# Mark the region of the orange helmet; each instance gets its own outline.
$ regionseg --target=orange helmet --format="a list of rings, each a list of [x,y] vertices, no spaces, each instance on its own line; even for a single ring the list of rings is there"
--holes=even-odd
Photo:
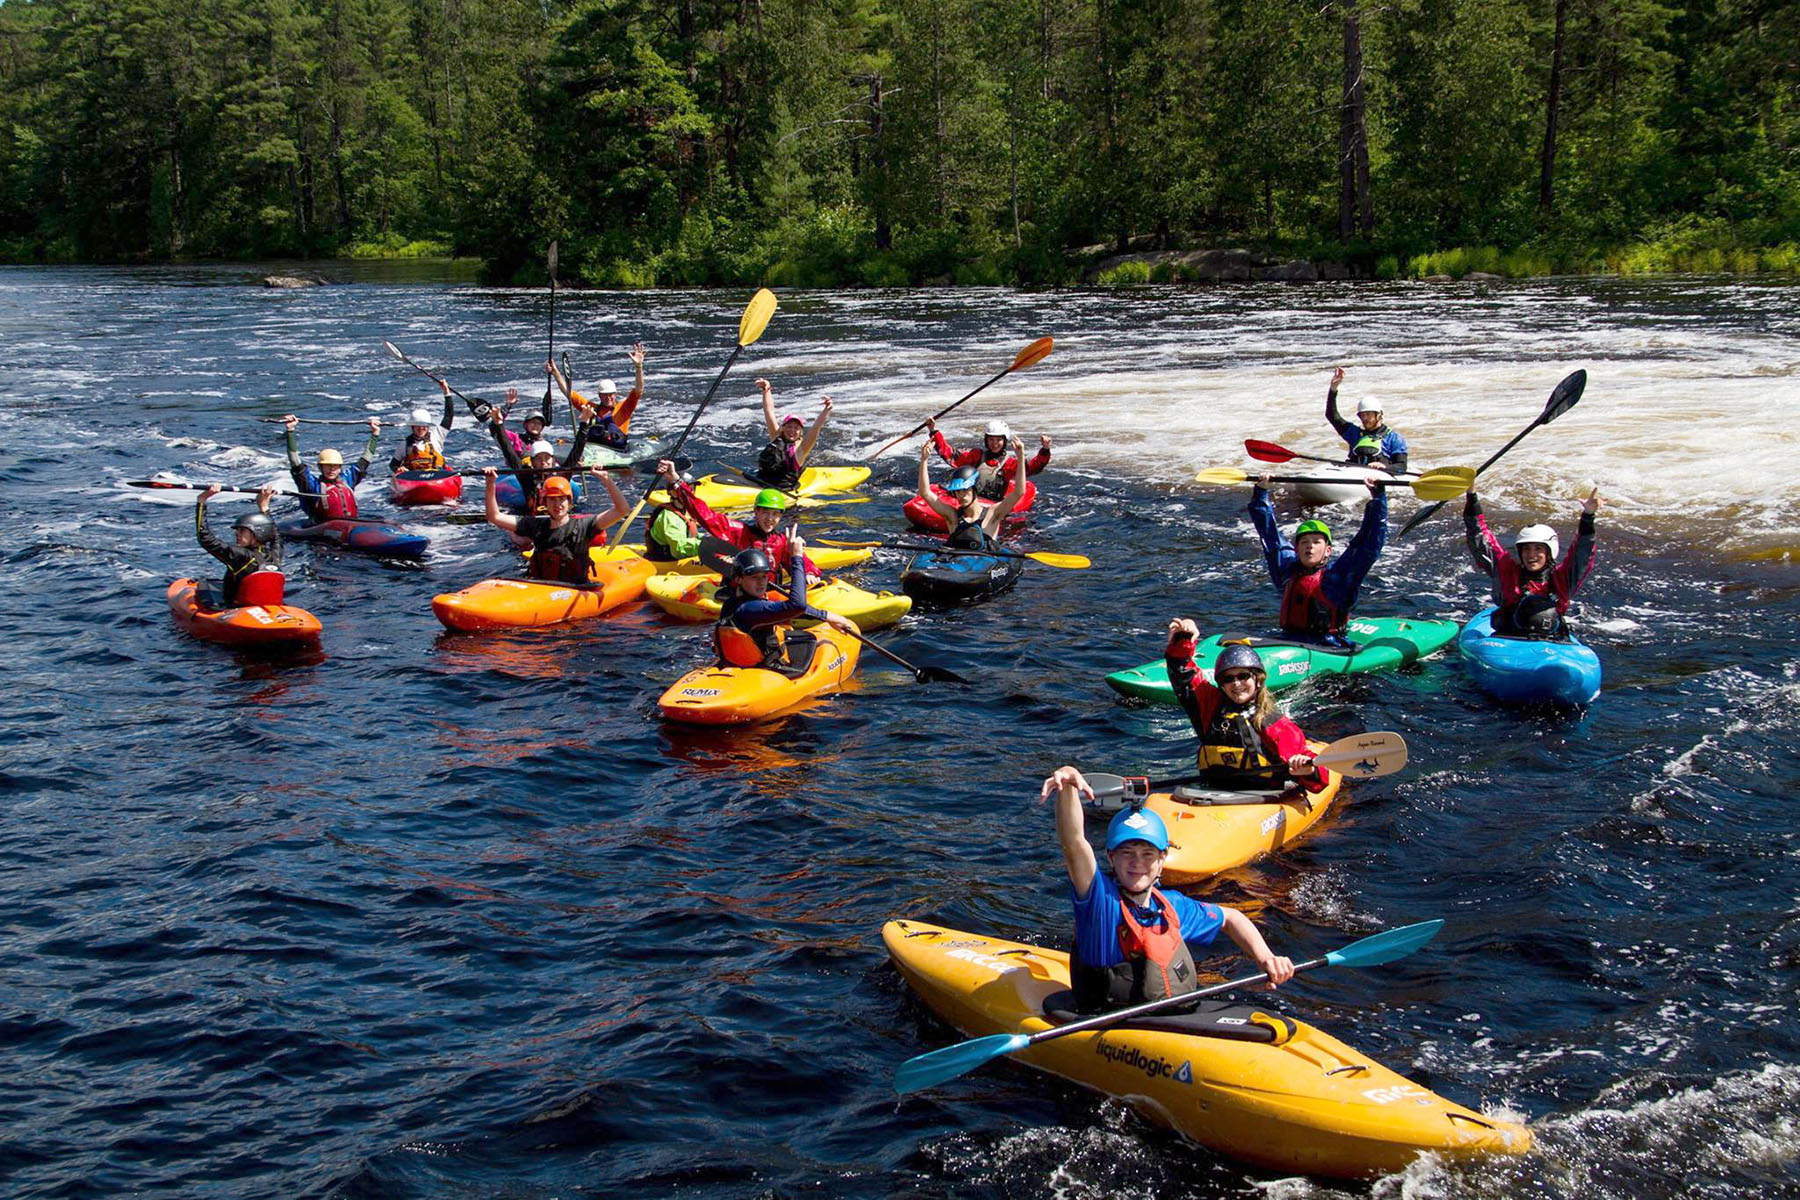
[[[573,500],[573,488],[568,478],[560,475],[547,477],[540,486],[540,496],[545,499],[555,496],[560,496],[567,499]]]

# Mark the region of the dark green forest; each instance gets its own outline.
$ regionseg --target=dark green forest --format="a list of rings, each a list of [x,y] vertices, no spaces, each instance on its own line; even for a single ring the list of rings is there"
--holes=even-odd
[[[1800,269],[1800,3],[1780,0],[723,0],[0,0],[0,258],[23,262],[451,253],[482,257],[495,280],[541,281],[547,242],[559,239],[561,278],[614,285],[1069,282],[1107,252],[1217,246],[1348,263],[1360,274]],[[1168,277],[1179,268],[1137,261],[1115,266],[1107,281]]]

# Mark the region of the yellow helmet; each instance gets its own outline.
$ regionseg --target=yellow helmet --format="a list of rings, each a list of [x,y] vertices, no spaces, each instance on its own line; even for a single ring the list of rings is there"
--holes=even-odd
[[[328,448],[320,451],[318,458],[319,466],[342,466],[344,461],[341,453],[337,450]]]

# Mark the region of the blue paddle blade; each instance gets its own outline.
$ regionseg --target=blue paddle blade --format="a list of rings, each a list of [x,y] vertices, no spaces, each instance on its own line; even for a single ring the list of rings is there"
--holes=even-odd
[[[930,1087],[961,1075],[993,1059],[1025,1047],[1031,1042],[1028,1034],[984,1036],[911,1058],[896,1070],[894,1085],[897,1093],[904,1094]]]
[[[1325,958],[1327,965],[1361,967],[1381,965],[1409,955],[1430,941],[1441,929],[1444,923],[1440,918],[1391,930],[1357,941],[1327,954]]]

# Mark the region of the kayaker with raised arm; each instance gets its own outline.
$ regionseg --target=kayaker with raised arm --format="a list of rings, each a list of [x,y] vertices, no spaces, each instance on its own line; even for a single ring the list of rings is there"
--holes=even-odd
[[[1254,924],[1237,909],[1194,900],[1177,892],[1163,893],[1157,886],[1170,839],[1162,819],[1152,810],[1128,807],[1115,814],[1108,826],[1105,847],[1109,871],[1102,871],[1086,835],[1081,797],[1094,798],[1092,789],[1074,766],[1061,767],[1042,783],[1041,798],[1054,798],[1056,829],[1070,883],[1076,938],[1070,961],[1071,982],[1080,1012],[1097,1012],[1198,990],[1193,949],[1210,947],[1221,929],[1268,978],[1271,989],[1293,978],[1293,962],[1273,953]]]
[[[790,629],[793,622],[804,617],[819,620],[841,631],[856,633],[855,623],[838,614],[816,609],[806,603],[807,582],[803,539],[796,528],[782,540],[787,553],[788,594],[782,599],[768,596],[775,568],[769,552],[761,548],[743,549],[735,556],[721,592],[721,614],[714,627],[715,646],[724,665],[766,668],[793,675],[803,674],[810,664],[816,638],[808,632]]]
[[[765,488],[756,494],[751,520],[746,521],[734,520],[716,512],[699,499],[692,486],[678,478],[672,460],[658,461],[658,473],[672,498],[679,497],[686,510],[708,533],[725,541],[741,550],[763,549],[777,568],[784,568],[789,559],[786,536],[778,528],[783,515],[790,507],[790,498],[774,488]],[[807,582],[818,583],[823,576],[810,558],[802,557]]]
[[[572,388],[572,380],[563,375],[552,360],[546,363],[547,372],[560,388],[570,404],[572,423],[579,427],[583,421],[591,422],[590,439],[614,449],[622,450],[627,447],[630,422],[643,394],[645,380],[644,369],[645,349],[640,341],[627,354],[635,369],[635,385],[622,403],[617,400],[616,385],[611,379],[602,379],[597,386],[597,397],[591,400]]]
[[[334,448],[319,451],[317,471],[303,463],[299,456],[297,440],[298,417],[289,413],[283,417],[290,473],[299,491],[317,495],[300,497],[300,503],[310,520],[317,523],[333,519],[357,517],[358,511],[354,491],[356,485],[366,474],[378,449],[380,422],[378,418],[369,418],[370,435],[363,452],[353,465],[346,467],[341,453]]]
[[[790,413],[776,421],[772,389],[768,380],[759,378],[756,383],[760,390],[765,427],[770,440],[758,457],[757,479],[766,486],[791,491],[798,489],[803,470],[832,410],[833,402],[828,395],[822,398],[820,412],[809,429],[798,413]]]
[[[391,459],[389,464],[391,472],[408,471],[432,471],[445,469],[445,458],[443,452],[444,439],[454,423],[454,399],[447,383],[440,382],[443,391],[444,407],[440,421],[433,423],[429,409],[422,407],[415,407],[410,414],[410,429],[401,447]]]
[[[990,550],[998,546],[1001,525],[1023,496],[1026,471],[1022,440],[1013,439],[1014,453],[1010,463],[1012,470],[1012,485],[999,500],[993,502],[983,511],[977,492],[977,468],[970,466],[960,467],[942,486],[957,503],[954,507],[939,499],[930,485],[928,465],[931,445],[920,446],[916,494],[944,519],[949,530],[945,545],[953,549]]]
[[[1266,667],[1254,649],[1246,642],[1226,643],[1214,662],[1212,682],[1206,680],[1194,662],[1194,649],[1200,633],[1194,621],[1178,617],[1170,621],[1165,663],[1176,700],[1187,714],[1200,743],[1196,760],[1208,786],[1233,789],[1284,788],[1291,782],[1315,794],[1329,787],[1329,772],[1315,766],[1303,731],[1285,715],[1265,687]]]
[[[485,485],[485,515],[489,523],[530,543],[533,553],[527,572],[527,578],[583,585],[591,582],[592,562],[589,547],[604,538],[606,527],[624,517],[631,507],[611,479],[610,475],[600,475],[613,505],[607,512],[573,518],[573,490],[566,476],[545,477],[539,490],[546,512],[541,516],[515,516],[500,512],[496,496],[497,468],[489,467],[483,470]]]
[[[1489,528],[1476,493],[1470,490],[1464,504],[1465,541],[1476,566],[1494,580],[1495,615],[1493,624],[1496,635],[1547,640],[1565,638],[1563,619],[1575,594],[1590,573],[1595,561],[1595,518],[1603,503],[1596,486],[1582,504],[1576,540],[1565,558],[1558,562],[1559,538],[1552,526],[1529,524],[1516,532],[1512,554],[1507,553]]]
[[[526,511],[535,514],[544,511],[539,501],[539,494],[543,482],[553,470],[579,471],[581,458],[585,450],[588,427],[585,423],[579,427],[570,451],[559,464],[552,444],[541,437],[527,446],[528,460],[523,460],[504,428],[501,415],[495,410],[490,417],[490,429],[507,465],[519,483]]]
[[[1259,535],[1271,581],[1281,596],[1279,623],[1285,633],[1335,646],[1349,645],[1342,633],[1360,586],[1384,548],[1387,525],[1387,502],[1385,488],[1370,480],[1371,499],[1366,503],[1361,525],[1342,555],[1330,562],[1333,546],[1329,525],[1318,519],[1302,520],[1296,528],[1292,545],[1283,542],[1268,489],[1269,477],[1266,473],[1258,479],[1248,507],[1254,527]]]
[[[1365,396],[1359,400],[1356,409],[1357,421],[1353,423],[1340,415],[1337,405],[1338,388],[1344,377],[1343,367],[1336,367],[1331,378],[1326,404],[1326,418],[1349,448],[1348,461],[1357,465],[1377,467],[1395,475],[1403,474],[1407,469],[1408,449],[1405,439],[1385,424],[1383,401],[1373,396]]]
[[[926,425],[933,445],[940,456],[954,468],[977,467],[976,492],[981,499],[998,500],[1003,496],[1014,473],[1014,461],[1006,456],[1011,431],[1005,421],[996,419],[987,423],[981,446],[957,452],[937,427],[934,418],[927,418]],[[1050,462],[1052,441],[1049,435],[1041,435],[1039,448],[1026,465],[1026,476],[1033,476],[1041,472]]]
[[[225,543],[210,531],[206,516],[206,502],[222,490],[221,484],[212,484],[199,494],[195,510],[196,535],[201,547],[226,566],[220,585],[221,608],[239,606],[241,585],[246,577],[261,571],[279,572],[283,561],[283,547],[278,528],[268,514],[270,500],[275,492],[266,486],[257,492],[257,512],[238,517],[234,523],[234,542]],[[280,593],[278,588],[273,600],[258,599],[257,603],[279,603]]]
[[[665,479],[665,491],[669,498],[666,503],[658,504],[656,514],[647,527],[644,557],[654,563],[671,564],[697,555],[704,528],[688,509],[695,478],[685,471],[674,478],[686,488],[672,488]]]

